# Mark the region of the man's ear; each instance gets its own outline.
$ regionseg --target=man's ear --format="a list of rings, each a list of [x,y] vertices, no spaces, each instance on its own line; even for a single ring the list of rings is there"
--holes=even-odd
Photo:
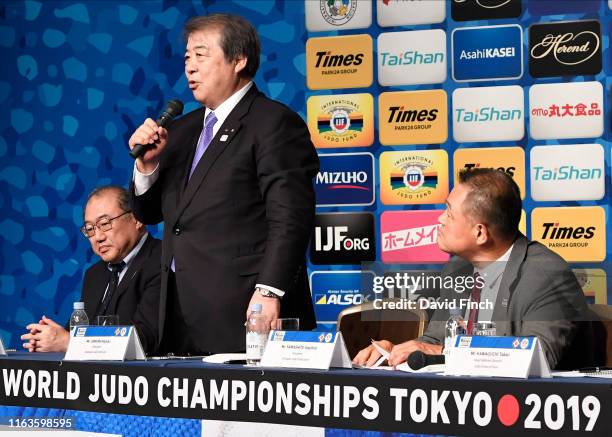
[[[235,59],[235,65],[234,70],[236,74],[238,74],[243,70],[245,69],[248,61],[246,57],[243,57]]]
[[[488,229],[486,225],[479,223],[475,225],[474,230],[476,240],[477,244],[482,245],[486,243],[491,240],[490,239],[491,237]]]

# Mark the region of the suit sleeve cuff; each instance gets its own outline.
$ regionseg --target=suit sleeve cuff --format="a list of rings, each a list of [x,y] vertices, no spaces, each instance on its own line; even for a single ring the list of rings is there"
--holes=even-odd
[[[256,284],[255,288],[263,288],[275,294],[280,297],[284,296],[285,292],[276,288],[269,286],[261,284]]]
[[[159,163],[157,166],[151,173],[145,174],[140,172],[137,168],[136,163],[134,163],[133,178],[135,194],[138,196],[145,194],[149,189],[157,180],[159,176]]]

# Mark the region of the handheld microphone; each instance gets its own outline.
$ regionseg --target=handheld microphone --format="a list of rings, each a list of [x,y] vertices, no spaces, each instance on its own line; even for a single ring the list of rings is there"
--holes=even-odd
[[[184,106],[180,100],[177,99],[168,101],[165,109],[160,116],[156,121],[157,125],[161,127],[165,127],[177,116],[182,114]],[[135,159],[142,155],[147,149],[150,145],[136,144],[129,154]]]
[[[415,351],[408,356],[407,363],[410,368],[414,370],[418,370],[429,365],[440,364],[445,364],[445,355],[432,355],[426,354],[421,351]]]

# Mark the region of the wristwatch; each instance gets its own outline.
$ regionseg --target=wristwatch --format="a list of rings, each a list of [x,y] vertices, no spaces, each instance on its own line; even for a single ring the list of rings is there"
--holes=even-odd
[[[254,290],[257,292],[262,296],[266,297],[270,297],[275,298],[280,300],[281,298],[282,297],[273,292],[267,289],[258,287]]]

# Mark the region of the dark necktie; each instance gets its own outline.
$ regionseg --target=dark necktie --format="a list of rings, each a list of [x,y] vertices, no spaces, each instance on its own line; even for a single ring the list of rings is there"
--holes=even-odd
[[[126,263],[122,261],[122,262],[114,264],[109,264],[108,267],[111,273],[110,282],[109,280],[108,288],[104,297],[102,303],[100,310],[97,315],[106,315],[110,301],[117,288],[119,281],[119,276],[121,272],[125,267]]]
[[[477,272],[474,275],[474,286],[471,293],[470,300],[470,307],[468,323],[467,328],[467,335],[473,335],[473,330],[475,324],[476,326],[478,319],[478,313],[479,311],[478,306],[475,307],[472,305],[480,303],[482,287],[481,286],[480,276]]]

